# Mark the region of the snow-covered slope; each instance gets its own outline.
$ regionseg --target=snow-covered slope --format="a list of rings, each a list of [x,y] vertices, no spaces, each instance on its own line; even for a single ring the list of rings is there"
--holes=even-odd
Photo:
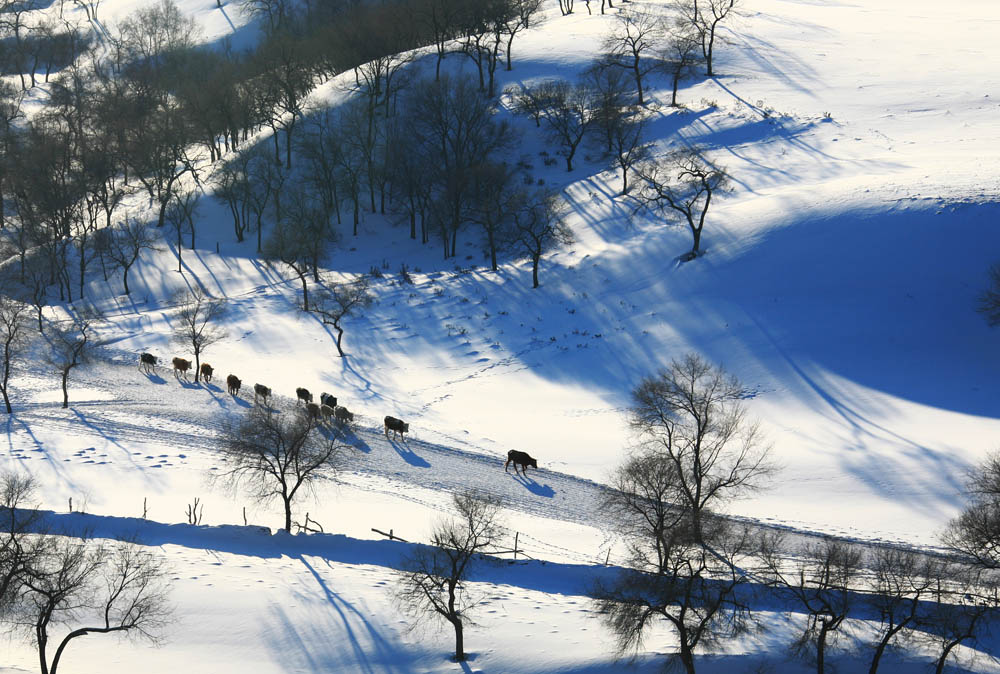
[[[508,525],[528,554],[552,564],[517,566],[483,579],[480,624],[466,637],[473,658],[464,671],[549,672],[654,671],[674,642],[660,634],[632,666],[612,660],[611,643],[583,597],[583,566],[605,560],[608,549],[597,506],[602,483],[630,443],[624,416],[636,381],[690,350],[724,366],[757,392],[747,406],[769,436],[782,469],[769,490],[731,508],[735,515],[798,529],[928,546],[957,511],[965,472],[999,443],[997,339],[974,309],[989,266],[1000,258],[1000,48],[993,2],[753,0],[723,32],[714,79],[687,82],[680,92],[681,110],[670,109],[667,82],[655,79],[650,94],[651,135],[660,150],[697,143],[730,172],[735,188],[710,211],[701,258],[681,265],[675,258],[690,248],[687,229],[667,225],[619,196],[619,176],[591,157],[569,174],[538,154],[556,152],[527,120],[513,118],[534,177],[564,187],[577,242],[544,258],[540,288],[532,291],[527,261],[506,260],[497,274],[485,270],[480,244],[471,233],[461,235],[459,258],[442,262],[438,246],[413,243],[404,228],[368,214],[356,239],[347,232],[328,266],[349,276],[382,267],[377,304],[346,324],[343,360],[323,324],[296,310],[297,285],[256,259],[253,241],[235,245],[222,205],[203,199],[197,251],[185,251],[183,274],[170,248],[145,256],[130,275],[131,297],[114,282],[89,287],[109,318],[100,328],[106,360],[72,375],[70,410],[59,410],[56,379],[39,364],[18,375],[0,465],[29,471],[42,482],[43,507],[65,513],[68,499],[93,517],[99,535],[137,530],[173,563],[176,619],[161,650],[79,639],[67,657],[75,672],[170,671],[180,666],[213,672],[454,671],[447,633],[409,632],[388,598],[399,543],[374,543],[376,528],[421,542],[457,488],[481,486],[507,498]],[[325,487],[299,505],[336,537],[313,542],[239,529],[188,527],[184,509],[197,496],[205,505],[204,525],[241,525],[245,501],[210,486],[215,429],[249,404],[214,385],[182,384],[166,371],[148,377],[135,368],[135,354],[185,355],[169,338],[175,319],[174,290],[198,285],[229,300],[228,337],[204,354],[217,373],[268,384],[291,407],[296,386],[331,392],[360,416],[363,431],[337,486]],[[512,72],[500,74],[502,84],[577,74],[592,60],[613,17],[587,14],[582,3],[566,18],[550,2],[544,22],[517,38]],[[772,614],[772,632],[719,647],[698,671],[807,671],[783,655],[801,617]],[[235,4],[180,2],[212,40],[252,41]],[[509,448],[528,450],[543,468],[530,481],[503,474],[501,459]],[[404,442],[388,442],[379,430],[386,413],[408,420],[412,435]],[[26,670],[35,667],[32,649],[13,639],[1,660]],[[282,520],[277,509],[248,509],[248,522],[276,529]],[[104,0],[101,17],[124,16],[140,3]],[[862,661],[843,654],[841,671],[856,671]],[[335,81],[316,93],[316,100],[339,95]],[[913,671],[914,663],[898,659],[888,671]],[[403,263],[411,269],[412,286],[396,272]]]

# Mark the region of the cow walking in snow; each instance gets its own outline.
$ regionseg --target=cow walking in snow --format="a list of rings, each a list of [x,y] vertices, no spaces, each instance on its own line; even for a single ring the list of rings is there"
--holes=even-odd
[[[508,472],[509,465],[513,463],[515,467],[515,474],[518,474],[518,466],[522,466],[522,472],[526,477],[526,472],[528,465],[538,469],[537,461],[525,452],[516,450],[510,450],[507,456],[507,460],[505,464],[505,472]]]
[[[140,367],[145,373],[150,374],[155,372],[155,367],[158,359],[152,354],[144,352],[140,354]]]
[[[191,361],[178,357],[174,357],[172,361],[175,376],[179,373],[183,375],[187,379],[187,372],[191,366]]]
[[[394,436],[397,434],[402,438],[405,433],[409,431],[409,424],[391,416],[386,416],[384,419],[384,423],[385,435],[388,437],[391,430]]]

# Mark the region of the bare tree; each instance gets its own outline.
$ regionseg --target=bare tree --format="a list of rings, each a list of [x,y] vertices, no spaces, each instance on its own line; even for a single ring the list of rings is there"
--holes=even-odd
[[[422,156],[432,176],[433,215],[441,225],[445,258],[456,254],[458,231],[463,223],[471,201],[476,168],[489,161],[493,153],[510,144],[509,125],[494,120],[495,108],[491,101],[479,95],[467,79],[442,76],[440,81],[424,81],[415,86],[409,106],[412,135],[423,149]]]
[[[272,34],[287,27],[295,17],[294,4],[291,0],[240,0],[241,9],[249,16],[255,19],[266,21],[265,33]]]
[[[994,264],[989,271],[989,286],[980,296],[978,310],[984,317],[988,324],[992,327],[1000,326],[1000,264]]]
[[[157,228],[164,226],[167,207],[176,198],[178,182],[189,172],[197,178],[196,164],[188,154],[189,144],[193,136],[190,124],[179,105],[166,98],[166,102],[147,113],[140,123],[129,126],[128,151],[125,156],[136,176],[158,209]]]
[[[0,389],[2,393],[7,414],[13,413],[10,401],[9,379],[15,364],[21,357],[28,342],[28,305],[10,296],[0,293],[0,339],[3,343],[3,368],[2,385]]]
[[[674,502],[684,507],[691,517],[694,537],[700,537],[702,515],[714,504],[720,504],[760,487],[775,469],[768,459],[769,448],[761,436],[757,424],[747,419],[743,403],[748,391],[735,377],[728,375],[722,367],[712,365],[696,354],[687,354],[655,375],[643,379],[633,392],[633,405],[630,412],[630,423],[640,442],[639,456],[656,456],[673,466]]]
[[[54,325],[47,337],[49,341],[48,363],[54,367],[60,376],[63,395],[63,408],[68,408],[68,382],[71,371],[80,365],[89,362],[93,345],[91,327],[96,315],[82,314],[72,318],[68,325]]]
[[[644,143],[643,137],[646,127],[646,119],[635,112],[631,115],[620,115],[614,119],[608,131],[614,158],[622,173],[622,187],[621,194],[625,195],[629,190],[628,173],[637,164],[648,157],[648,148]]]
[[[506,70],[511,72],[512,68],[511,58],[513,42],[517,33],[529,27],[541,8],[542,0],[507,0],[512,11],[506,13],[503,26],[507,35],[506,54]]]
[[[568,171],[572,171],[572,161],[579,146],[588,130],[596,119],[594,90],[585,83],[568,84],[565,80],[542,84],[543,91],[540,95],[548,104],[544,115],[551,137],[561,144]]]
[[[341,452],[349,446],[344,429],[336,427],[321,432],[313,420],[304,414],[284,414],[263,406],[253,406],[242,420],[225,424],[221,434],[221,452],[227,466],[212,478],[231,488],[243,490],[255,501],[265,503],[278,498],[284,509],[284,529],[290,533],[292,528],[292,505],[301,490],[309,490],[319,483],[336,478]]]
[[[195,235],[196,231],[195,220],[201,195],[200,191],[191,191],[179,196],[173,201],[172,205],[168,207],[165,218],[174,230],[176,237],[178,272],[182,272],[182,238],[185,233],[190,233],[190,247],[193,251],[195,244]]]
[[[167,572],[161,560],[133,543],[120,542],[108,547],[64,537],[48,536],[42,554],[23,579],[28,592],[25,601],[25,619],[30,622],[39,657],[41,674],[56,674],[68,646],[76,638],[93,634],[125,634],[156,641],[156,632],[167,624],[171,611],[167,599]],[[69,631],[59,642],[50,660],[49,653],[50,631],[57,625],[67,626]]]
[[[584,78],[594,91],[594,123],[602,137],[605,152],[609,155],[613,153],[613,136],[622,119],[630,116],[632,112],[630,101],[632,88],[626,71],[618,68],[609,68],[598,63],[585,70]]]
[[[789,565],[775,553],[781,548],[781,535],[776,535],[765,540],[760,557],[765,563],[764,574],[772,583],[785,591],[806,610],[807,618],[805,629],[794,645],[795,650],[815,664],[817,674],[825,674],[827,648],[832,646],[839,635],[841,627],[853,608],[858,596],[854,585],[860,580],[864,555],[861,547],[841,540],[826,537],[819,543],[810,545],[801,558]]]
[[[639,10],[619,11],[611,31],[604,39],[602,46],[604,56],[601,62],[604,67],[620,68],[630,71],[635,82],[639,105],[644,105],[643,79],[657,67],[656,49],[663,35],[662,18],[646,9]]]
[[[24,97],[24,90],[18,90],[13,84],[4,80],[0,85],[0,230],[6,226],[5,196],[8,188],[7,179],[9,174],[8,161],[16,136],[15,121],[23,117],[22,104]]]
[[[696,149],[687,149],[674,152],[663,158],[640,163],[637,167],[638,178],[642,188],[640,197],[665,215],[671,211],[682,214],[693,236],[692,250],[683,257],[687,260],[693,259],[699,255],[702,232],[713,195],[728,188],[729,178],[724,169],[705,162]]]
[[[336,344],[340,358],[345,355],[342,349],[342,339],[344,331],[342,324],[343,319],[371,305],[375,297],[370,293],[369,284],[367,277],[362,276],[349,283],[328,282],[316,293],[313,304],[310,310],[318,316],[324,324],[333,327],[337,333]]]
[[[215,187],[212,194],[214,198],[224,203],[229,207],[233,220],[234,231],[237,242],[242,242],[246,231],[250,226],[249,216],[250,216],[249,204],[251,197],[251,187],[246,165],[250,159],[250,154],[240,152],[233,158],[222,163],[212,176],[212,181]]]
[[[532,262],[532,288],[539,288],[539,268],[541,256],[556,245],[567,245],[574,240],[573,234],[565,223],[565,203],[556,192],[540,192],[532,194],[522,192],[514,203],[512,210],[513,225],[510,234],[510,244],[528,256]]]
[[[682,22],[688,23],[699,35],[703,55],[706,65],[706,76],[714,77],[713,66],[713,53],[719,25],[738,10],[741,0],[678,0],[673,4]]]
[[[455,657],[457,661],[465,661],[464,626],[470,612],[480,601],[470,593],[469,581],[471,568],[476,559],[496,546],[504,534],[498,522],[501,504],[494,496],[468,491],[454,494],[452,503],[458,517],[438,523],[432,534],[431,546],[417,546],[402,560],[399,580],[395,590],[395,595],[400,607],[418,621],[426,617],[437,616],[451,624],[455,632]]]
[[[124,290],[126,295],[130,294],[128,283],[129,271],[138,260],[143,250],[158,251],[157,238],[145,223],[136,218],[126,218],[125,222],[112,229],[108,243],[108,257],[122,269]]]
[[[661,474],[660,478],[632,473],[639,464],[627,464],[618,473],[619,486],[637,486],[638,491],[609,493],[605,501],[617,532],[625,538],[628,551],[624,569],[613,580],[596,582],[589,593],[602,620],[615,636],[620,656],[639,647],[650,630],[659,623],[667,623],[679,642],[678,658],[687,674],[696,673],[694,655],[699,649],[716,641],[737,636],[751,627],[749,607],[738,588],[747,581],[740,570],[741,564],[753,550],[752,540],[747,528],[738,529],[718,518],[704,524],[699,541],[692,534],[689,517],[676,518],[677,507],[660,499],[670,491],[660,491],[653,485],[671,468],[662,462],[652,470]]]
[[[680,82],[684,78],[693,74],[696,67],[703,57],[700,52],[700,34],[692,28],[690,24],[680,21],[667,31],[665,44],[659,53],[660,67],[671,77],[672,87],[671,106],[677,107],[677,94]]]
[[[492,271],[498,271],[497,253],[505,238],[511,222],[512,205],[516,198],[515,173],[506,163],[483,163],[473,172],[473,191],[472,206],[469,210],[469,220],[480,226],[485,236]]]
[[[964,644],[974,648],[985,641],[990,633],[990,627],[997,608],[996,593],[996,579],[982,570],[953,564],[942,568],[942,572],[935,580],[935,584],[940,590],[936,592],[936,600],[928,611],[923,611],[918,620],[921,630],[916,636],[920,641],[937,649],[939,655],[935,665],[935,674],[943,674],[945,668],[958,646]]]
[[[0,473],[0,618],[6,619],[16,611],[18,603],[22,596],[23,580],[25,575],[35,564],[42,542],[39,534],[42,530],[39,511],[35,502],[37,483],[31,475],[5,470]]]
[[[265,244],[263,253],[269,262],[280,262],[289,267],[299,279],[302,287],[302,310],[310,311],[308,284],[307,279],[310,273],[318,281],[319,267],[327,255],[327,246],[336,240],[336,234],[329,224],[329,213],[301,185],[289,193],[285,218],[278,222],[272,234]]]
[[[874,575],[874,586],[866,598],[871,607],[877,611],[881,619],[880,629],[874,644],[875,647],[868,674],[875,674],[886,651],[905,643],[904,639],[917,624],[920,617],[921,602],[926,601],[933,592],[935,579],[941,578],[948,565],[935,561],[930,557],[913,551],[891,546],[878,546],[871,552],[868,563]]]
[[[520,114],[528,115],[534,120],[536,127],[540,128],[546,111],[551,104],[550,96],[552,89],[552,81],[534,86],[526,86],[522,84],[512,84],[504,90],[511,97],[514,111]]]
[[[966,483],[966,490],[969,503],[960,515],[949,523],[941,538],[945,544],[968,559],[976,566],[988,569],[1000,569],[1000,451],[991,452],[984,462],[969,472]]]
[[[200,372],[200,355],[210,346],[224,339],[227,335],[225,328],[219,323],[227,308],[225,299],[209,297],[199,285],[181,294],[178,299],[184,304],[177,315],[177,321],[173,335],[174,341],[192,348],[195,358],[195,382],[199,382]]]

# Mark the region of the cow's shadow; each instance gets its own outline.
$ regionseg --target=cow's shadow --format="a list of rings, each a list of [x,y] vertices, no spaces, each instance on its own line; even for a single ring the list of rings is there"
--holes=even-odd
[[[347,425],[341,426],[335,424],[331,425],[321,424],[317,424],[317,428],[322,435],[327,439],[336,440],[343,444],[354,448],[366,454],[371,452],[371,448],[364,439],[358,436],[354,429]]]
[[[237,405],[248,409],[252,406],[252,402],[239,397],[238,395],[231,395],[233,402]]]
[[[522,474],[515,474],[514,479],[533,494],[547,498],[553,498],[555,494],[554,489],[547,484],[543,485]]]
[[[343,430],[343,434],[346,441],[349,444],[360,451],[367,454],[371,452],[371,448],[365,440],[356,434],[354,430],[348,427]]]
[[[150,383],[155,384],[165,384],[166,380],[162,377],[155,373],[144,373]]]
[[[201,388],[200,383],[196,383],[190,380],[185,379],[182,377],[177,376],[175,378],[182,387],[188,389],[196,389]]]
[[[419,456],[406,446],[404,442],[398,441],[394,439],[389,439],[389,443],[402,458],[411,466],[423,468],[429,468],[430,464],[426,460]]]

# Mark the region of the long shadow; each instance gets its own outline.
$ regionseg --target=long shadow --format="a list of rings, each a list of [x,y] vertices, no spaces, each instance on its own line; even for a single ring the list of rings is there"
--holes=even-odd
[[[342,434],[343,441],[366,454],[370,454],[372,449],[366,441],[356,433],[354,429],[349,426],[345,426],[338,431]]]
[[[513,479],[521,484],[530,492],[535,495],[546,498],[552,498],[555,496],[555,492],[553,488],[547,484],[543,485],[524,475],[517,474]]]
[[[298,558],[314,578],[321,589],[329,604],[337,613],[342,623],[344,631],[347,635],[356,660],[366,672],[386,671],[386,668],[397,669],[391,664],[401,661],[399,649],[373,626],[366,616],[332,589],[314,567],[301,554]],[[352,621],[359,621],[375,649],[376,662],[374,667],[371,658],[364,648],[352,626]],[[329,568],[331,566],[329,560],[324,560]]]
[[[143,374],[146,376],[150,383],[159,385],[167,383],[165,379],[154,372],[150,372],[148,373],[144,372]]]
[[[39,452],[44,451],[44,443],[38,439],[28,424],[21,419],[17,418],[16,413],[8,416],[6,423],[6,430],[10,451],[14,452],[12,443],[13,435],[13,425],[15,422],[21,425],[24,431],[35,445],[35,451]]]
[[[200,383],[196,383],[177,376],[177,381],[182,388],[189,389],[200,389],[201,387]]]
[[[395,451],[411,466],[423,468],[428,468],[432,465],[412,451],[404,442],[406,441],[398,442],[394,439],[389,439],[388,441]]]
[[[202,381],[200,385],[211,396],[213,400],[220,408],[225,409],[226,405],[225,404],[218,394],[222,394],[222,389],[215,385]]]
[[[263,528],[230,525],[212,526],[181,524],[164,524],[136,518],[102,516],[83,513],[57,513],[50,511],[37,511],[40,516],[33,523],[34,530],[41,532],[65,532],[67,536],[86,532],[87,538],[130,539],[146,546],[178,545],[189,548],[268,559],[316,557],[331,563],[384,567],[399,570],[404,569],[404,560],[422,545],[395,541],[354,539],[340,534],[291,535],[283,532],[273,535]],[[596,582],[613,583],[624,569],[618,567],[541,561],[529,561],[517,564],[491,563],[478,564],[470,569],[470,581],[512,586],[559,596],[586,596]],[[803,610],[799,603],[773,588],[751,581],[738,588],[736,598],[760,609],[801,614]],[[852,602],[852,618],[879,621],[880,615],[860,594]],[[333,592],[327,598],[344,603]],[[995,652],[995,644],[988,644],[986,652]],[[933,609],[935,602],[929,601],[923,605]]]

